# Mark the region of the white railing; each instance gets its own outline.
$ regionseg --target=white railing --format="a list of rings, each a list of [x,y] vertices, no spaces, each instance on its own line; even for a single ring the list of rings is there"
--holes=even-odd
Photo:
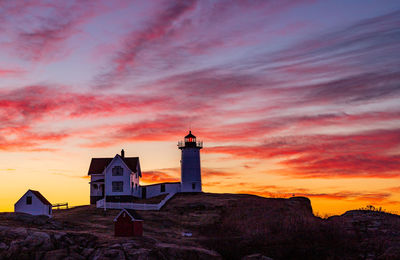
[[[186,142],[184,141],[178,141],[178,146],[179,148],[183,148],[186,147]],[[196,143],[196,147],[199,148],[203,148],[203,141],[196,141],[198,142],[194,142]]]
[[[160,203],[156,204],[135,203],[131,203],[127,202],[126,203],[120,202],[106,202],[105,204],[105,208],[110,209],[122,209],[122,208],[138,210],[159,210],[165,205],[167,201],[173,197],[176,193],[177,192],[172,192],[167,195]],[[104,208],[104,199],[96,201],[96,207],[99,208]]]
[[[98,200],[96,203],[96,206],[97,208],[102,207],[104,207],[104,199],[100,199],[102,200]]]

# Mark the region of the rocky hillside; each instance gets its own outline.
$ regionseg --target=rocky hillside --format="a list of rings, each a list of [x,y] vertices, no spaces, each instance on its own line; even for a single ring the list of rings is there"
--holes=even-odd
[[[324,220],[313,216],[310,202],[307,198],[295,197],[288,199],[269,199],[250,195],[228,194],[178,194],[160,211],[138,211],[144,220],[144,236],[140,238],[114,238],[113,233],[113,220],[119,211],[97,209],[92,206],[83,206],[65,210],[55,211],[52,220],[42,216],[34,217],[26,214],[4,213],[0,214],[0,259],[271,259],[394,259],[400,255],[400,216],[377,212],[363,211],[351,211],[341,216],[337,216]],[[192,234],[184,237],[183,233]]]

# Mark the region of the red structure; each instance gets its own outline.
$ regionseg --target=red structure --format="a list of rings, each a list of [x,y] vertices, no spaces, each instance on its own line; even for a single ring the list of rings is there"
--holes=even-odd
[[[143,234],[143,221],[141,218],[134,210],[130,209],[122,209],[119,213],[114,220],[114,235],[116,236],[129,237],[138,236],[142,236]]]

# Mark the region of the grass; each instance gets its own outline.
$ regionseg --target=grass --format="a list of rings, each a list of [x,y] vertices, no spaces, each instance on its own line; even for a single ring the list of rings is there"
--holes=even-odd
[[[246,255],[260,253],[275,259],[340,259],[344,256],[357,257],[362,253],[363,238],[369,238],[369,234],[364,237],[356,232],[348,232],[346,228],[355,218],[350,214],[322,219],[313,215],[310,202],[307,198],[295,197],[287,199],[264,198],[252,195],[199,193],[201,194],[177,194],[159,211],[137,211],[144,218],[144,238],[134,238],[138,245],[150,248],[157,243],[165,243],[211,249],[218,252],[226,259],[239,259]],[[131,238],[114,238],[113,233],[113,220],[120,210],[108,210],[98,209],[94,206],[82,206],[68,209],[54,211],[53,222],[62,223],[63,228],[62,232],[70,232],[91,233],[99,237],[99,242],[105,244],[120,243]],[[365,221],[373,222],[377,219],[385,224],[389,230],[400,230],[399,216],[390,217],[383,213],[374,211],[374,216],[365,215]],[[12,213],[0,214],[0,221],[5,225],[20,226],[24,224],[10,217]],[[377,241],[382,239],[371,236],[373,247],[376,252],[381,252],[384,248]],[[28,224],[32,227],[43,229],[49,229],[47,225]],[[192,237],[182,237],[182,232],[192,232]]]

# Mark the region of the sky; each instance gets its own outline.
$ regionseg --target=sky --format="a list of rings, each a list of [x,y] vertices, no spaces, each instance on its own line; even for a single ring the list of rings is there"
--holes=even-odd
[[[22,1],[0,0],[0,211],[13,211],[13,204],[29,189],[39,190],[51,203],[67,202],[71,205],[89,204],[88,168],[92,157],[113,157],[123,149],[128,157],[139,157],[143,175],[142,184],[180,180],[180,151],[176,145],[190,130],[205,144],[201,152],[203,190],[207,192],[230,193],[246,193],[269,197],[305,196],[310,198],[315,213],[321,215],[341,214],[348,210],[373,205],[394,213],[400,212],[400,1],[381,1],[256,1]]]

